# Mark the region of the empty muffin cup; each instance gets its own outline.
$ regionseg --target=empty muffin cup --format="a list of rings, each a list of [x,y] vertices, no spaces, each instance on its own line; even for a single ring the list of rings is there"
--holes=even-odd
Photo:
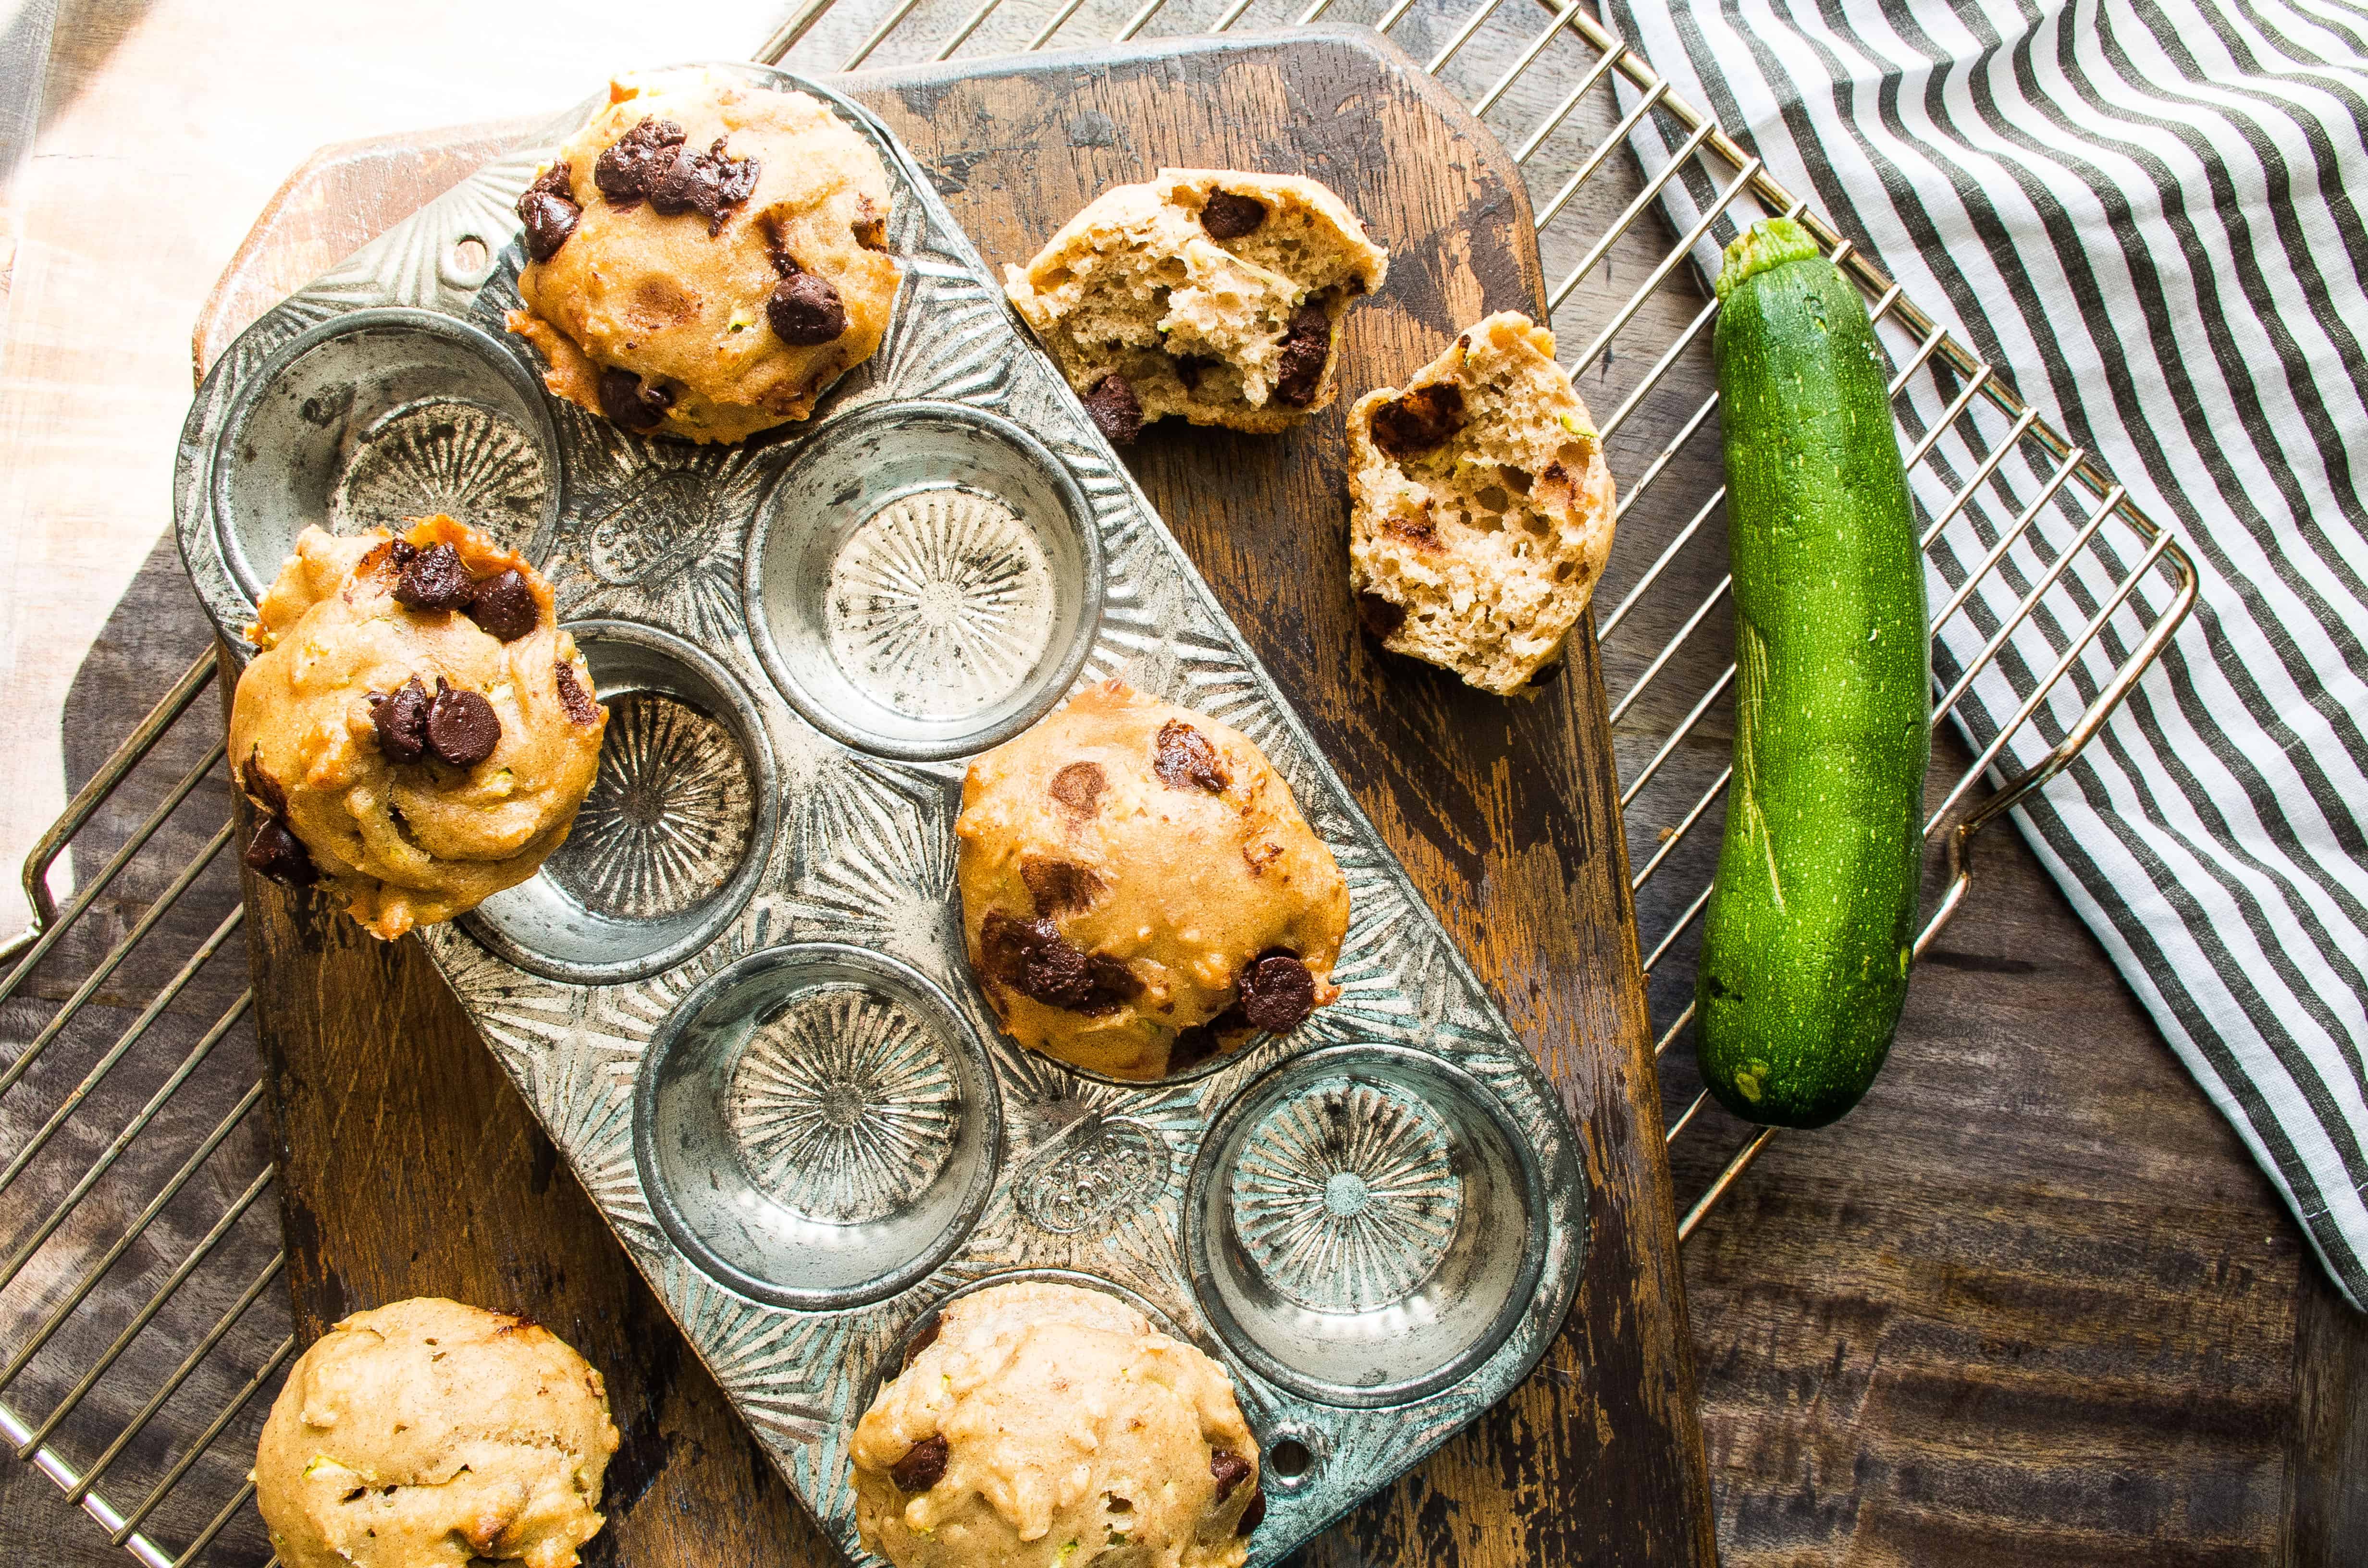
[[[463,926],[493,951],[530,972],[579,984],[616,983],[656,974],[701,950],[748,902],[774,840],[780,812],[773,756],[753,699],[716,660],[677,636],[634,621],[591,620],[568,623],[609,713],[596,778],[568,835],[532,880],[492,896],[463,918]]]
[[[788,700],[819,729],[851,746],[905,760],[939,759],[985,750],[1023,729],[1065,694],[1086,655],[1101,608],[1100,541],[1082,487],[1044,445],[1008,421],[962,405],[913,402],[869,408],[826,423],[763,502],[745,562],[746,609],[758,655]]]
[[[633,1146],[643,1190],[666,1233],[696,1265],[736,1292],[780,1305],[819,1312],[860,1306],[902,1290],[934,1270],[970,1233],[992,1187],[1000,1150],[1000,1104],[982,1045],[942,991],[911,967],[873,952],[831,943],[770,948],[736,961],[696,987],[660,1028],[643,1057],[636,1086]]]
[[[1201,1304],[1225,1343],[1265,1377],[1320,1403],[1365,1408],[1417,1400],[1468,1375],[1504,1344],[1538,1290],[1548,1244],[1547,1191],[1536,1159],[1491,1089],[1453,1065],[1404,1048],[1356,1043],[1314,1051],[1289,1060],[1245,1088],[1209,1131],[1190,1179],[1184,1208],[1186,1252]]]
[[[351,534],[438,513],[452,516],[541,565],[559,514],[561,461],[556,432],[537,381],[511,350],[483,330],[455,318],[427,311],[386,307],[342,314],[308,330],[278,350],[251,380],[221,430],[210,472],[213,520],[224,560],[243,591],[258,600],[308,524]]]

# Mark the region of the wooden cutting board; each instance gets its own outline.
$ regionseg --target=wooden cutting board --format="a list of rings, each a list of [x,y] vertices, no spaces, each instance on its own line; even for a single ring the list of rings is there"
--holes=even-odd
[[[1601,680],[1591,633],[1575,638],[1565,675],[1534,702],[1496,700],[1360,639],[1346,586],[1343,411],[1357,392],[1403,378],[1488,310],[1543,310],[1529,201],[1508,153],[1413,62],[1370,31],[1336,29],[860,74],[844,83],[909,146],[992,264],[1021,260],[1094,193],[1169,164],[1307,172],[1334,187],[1393,253],[1388,285],[1349,318],[1340,403],[1286,437],[1156,427],[1129,455],[1130,467],[1559,1088],[1580,1131],[1592,1199],[1590,1258],[1566,1330],[1516,1394],[1308,1550],[1310,1562],[1429,1564],[1711,1562],[1714,1557],[1690,1346]],[[609,1475],[609,1523],[588,1561],[688,1564],[835,1561],[577,1188],[415,941],[377,944],[326,904],[249,881],[251,944],[300,1336],[309,1339],[346,1312],[412,1294],[440,1294],[529,1313],[554,1328],[607,1373],[624,1444]],[[260,311],[518,139],[528,121],[324,149],[289,180],[223,277],[195,333],[199,371]]]

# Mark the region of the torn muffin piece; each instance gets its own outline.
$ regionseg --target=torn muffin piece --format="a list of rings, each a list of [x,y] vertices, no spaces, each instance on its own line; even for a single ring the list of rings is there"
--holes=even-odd
[[[1284,780],[1247,736],[1205,716],[1141,695],[1115,681],[1089,688],[1024,733],[971,765],[957,827],[957,873],[969,959],[987,1002],[1015,1040],[1076,1065],[1131,1080],[1167,1076],[1243,1043],[1256,1031],[1287,1032],[1340,994],[1330,976],[1348,926],[1349,892],[1336,861],[1302,816]]]
[[[1529,694],[1554,669],[1565,637],[1584,611],[1604,568],[1614,533],[1615,494],[1593,422],[1555,357],[1554,335],[1519,312],[1500,312],[1466,330],[1445,354],[1410,377],[1405,389],[1383,388],[1360,398],[1348,417],[1351,459],[1350,585],[1364,626],[1389,649],[1451,669],[1475,687],[1500,695]]]
[[[1025,268],[1006,266],[1006,292],[1112,442],[1130,442],[1140,426],[1171,416],[1264,434],[1288,428],[1334,401],[1338,326],[1356,299],[1381,287],[1388,256],[1338,197],[1320,183],[1305,177],[1221,170],[1163,169],[1153,181],[1108,189],[1063,227]]]

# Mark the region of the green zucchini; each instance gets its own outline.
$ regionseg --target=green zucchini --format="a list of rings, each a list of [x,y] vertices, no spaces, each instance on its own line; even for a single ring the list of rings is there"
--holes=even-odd
[[[1754,1122],[1798,1128],[1824,1126],[1848,1111],[1870,1087],[1885,1057],[1903,1006],[1918,913],[1923,784],[1930,756],[1930,693],[1924,567],[1878,348],[1862,297],[1797,224],[1779,218],[1756,224],[1725,250],[1714,343],[1724,426],[1736,654],[1736,722],[1725,829],[1706,920],[1696,992],[1701,1075],[1723,1106]]]

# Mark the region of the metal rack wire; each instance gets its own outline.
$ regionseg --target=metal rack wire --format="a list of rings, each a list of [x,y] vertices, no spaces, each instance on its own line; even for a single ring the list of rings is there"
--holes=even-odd
[[[1919,954],[1966,899],[1973,838],[2072,762],[2142,676],[2193,603],[2195,574],[2183,551],[1976,358],[1573,0],[804,0],[756,54],[814,73],[1024,51],[1055,45],[1330,20],[1368,22],[1426,62],[1513,151],[1531,190],[1555,320],[1600,422],[1620,488],[1621,540],[1597,602],[1644,960],[1664,1064],[1668,1140],[1719,1137],[1723,1115],[1696,1087],[1678,1042],[1691,1013],[1690,964],[1719,823],[1730,683],[1714,392],[1705,369],[1714,310],[1688,258],[1761,212],[1796,216],[1863,288],[1884,341],[1908,463],[1946,490],[1923,520],[1946,588],[1934,619],[1942,718],[1964,721],[1956,766],[1936,768],[1929,837],[1935,888]],[[220,733],[208,651],[101,764],[25,865],[33,925],[0,950],[0,1036],[8,1052],[0,1076],[0,1436],[142,1563],[262,1562],[270,1557],[244,1474],[268,1392],[293,1350],[279,1232],[251,1036]],[[1736,1148],[1679,1222],[1689,1236],[1767,1145],[1771,1133],[1726,1123]],[[1703,216],[1679,233],[1659,214],[1673,180]],[[97,866],[61,904],[49,881],[69,856]],[[133,1098],[142,1074],[154,1087],[112,1131],[97,1111]],[[1627,153],[1644,138],[1658,139],[1651,174]],[[132,1374],[188,1346],[161,1379]]]

